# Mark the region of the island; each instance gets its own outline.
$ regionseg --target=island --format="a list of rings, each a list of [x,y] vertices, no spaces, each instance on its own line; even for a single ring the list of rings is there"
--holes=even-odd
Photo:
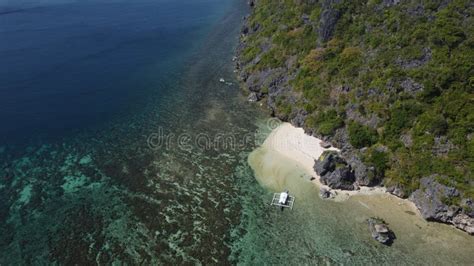
[[[244,19],[236,63],[239,80],[250,102],[259,102],[273,116],[301,129],[306,135],[335,148],[303,161],[315,180],[331,189],[346,191],[362,191],[372,188],[382,189],[398,197],[410,200],[426,220],[450,224],[474,235],[474,92],[474,35],[473,6],[471,1],[422,1],[372,0],[365,2],[335,0],[311,1],[287,1],[253,0],[248,2],[252,13]],[[320,193],[326,197],[333,197],[327,189]],[[296,161],[302,161],[298,156],[293,156]]]

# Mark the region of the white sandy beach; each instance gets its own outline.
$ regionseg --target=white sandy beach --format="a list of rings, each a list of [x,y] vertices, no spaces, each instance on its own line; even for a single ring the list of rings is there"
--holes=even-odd
[[[260,149],[265,152],[259,166],[253,167],[260,182],[267,178],[280,179],[284,177],[280,175],[291,174],[292,169],[302,169],[309,177],[314,177],[312,182],[319,187],[330,188],[320,182],[320,178],[313,169],[314,163],[322,154],[326,150],[339,150],[332,147],[328,149],[321,147],[322,140],[312,136],[307,135],[302,128],[295,127],[289,123],[283,123],[273,130],[262,145]],[[360,190],[349,191],[330,189],[336,193],[334,200],[339,201],[347,200],[350,196],[359,195],[386,195],[400,200],[400,204],[406,204],[413,205],[414,210],[417,208],[410,201],[401,199],[386,192],[385,188],[381,187],[360,187]],[[287,164],[286,170],[282,170],[281,164]],[[277,160],[279,165],[273,165]],[[279,169],[275,173],[275,167]],[[264,182],[270,182],[269,179]]]

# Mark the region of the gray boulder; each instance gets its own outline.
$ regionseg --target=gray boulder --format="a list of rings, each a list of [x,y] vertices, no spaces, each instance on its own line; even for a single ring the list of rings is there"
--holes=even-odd
[[[406,198],[407,196],[403,188],[400,184],[396,184],[396,185],[389,186],[386,188],[388,192],[398,197],[402,198]]]
[[[315,171],[320,177],[321,183],[322,183],[334,189],[353,190],[357,187],[353,185],[356,179],[354,172],[351,167],[341,156],[337,151],[325,151],[321,156],[315,163],[314,167]]]
[[[247,100],[250,102],[257,102],[259,99],[256,93],[255,92],[251,92],[248,96]]]
[[[354,183],[355,181],[355,177],[353,172],[350,166],[343,166],[345,167],[338,168],[329,174],[327,174],[321,177],[321,182],[326,185],[334,189],[353,190],[355,189]]]
[[[321,147],[327,149],[331,147],[332,145],[328,142],[324,141],[323,140],[320,144]]]
[[[315,161],[314,169],[317,174],[322,177],[323,176],[330,172],[333,172],[336,168],[337,163],[342,164],[347,164],[337,151],[325,151],[320,157],[317,161]]]
[[[466,214],[464,213],[460,213],[453,217],[452,223],[458,228],[472,235],[474,234],[474,219]]]
[[[335,197],[335,193],[329,189],[323,188],[321,188],[319,194],[322,199],[331,199]]]

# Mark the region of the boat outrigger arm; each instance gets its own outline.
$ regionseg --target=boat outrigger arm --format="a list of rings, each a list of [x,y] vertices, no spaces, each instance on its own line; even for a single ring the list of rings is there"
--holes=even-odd
[[[295,201],[295,197],[290,195],[288,191],[280,193],[274,193],[273,199],[272,200],[271,205],[276,206],[278,206],[284,208],[288,208],[292,209]]]

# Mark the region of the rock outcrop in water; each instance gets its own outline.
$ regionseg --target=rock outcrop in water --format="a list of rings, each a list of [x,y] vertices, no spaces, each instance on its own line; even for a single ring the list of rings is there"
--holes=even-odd
[[[420,189],[416,190],[410,197],[410,200],[413,201],[420,211],[422,216],[427,220],[434,221],[439,221],[445,223],[452,224],[458,228],[463,230],[471,234],[474,234],[474,220],[473,209],[474,205],[472,199],[464,199],[463,202],[455,202],[460,200],[460,193],[456,188],[447,186],[439,183],[437,180],[438,176],[434,175],[432,176],[422,178],[420,182]],[[465,205],[463,209],[458,205]]]
[[[385,245],[390,245],[392,244],[394,239],[396,238],[394,233],[389,229],[387,225],[382,219],[376,218],[369,218],[367,221],[369,228],[369,230],[373,238],[377,241]]]
[[[323,188],[324,187],[320,188],[320,194],[319,194],[322,199],[331,199],[335,197],[336,195],[337,194],[333,191],[329,189]]]

